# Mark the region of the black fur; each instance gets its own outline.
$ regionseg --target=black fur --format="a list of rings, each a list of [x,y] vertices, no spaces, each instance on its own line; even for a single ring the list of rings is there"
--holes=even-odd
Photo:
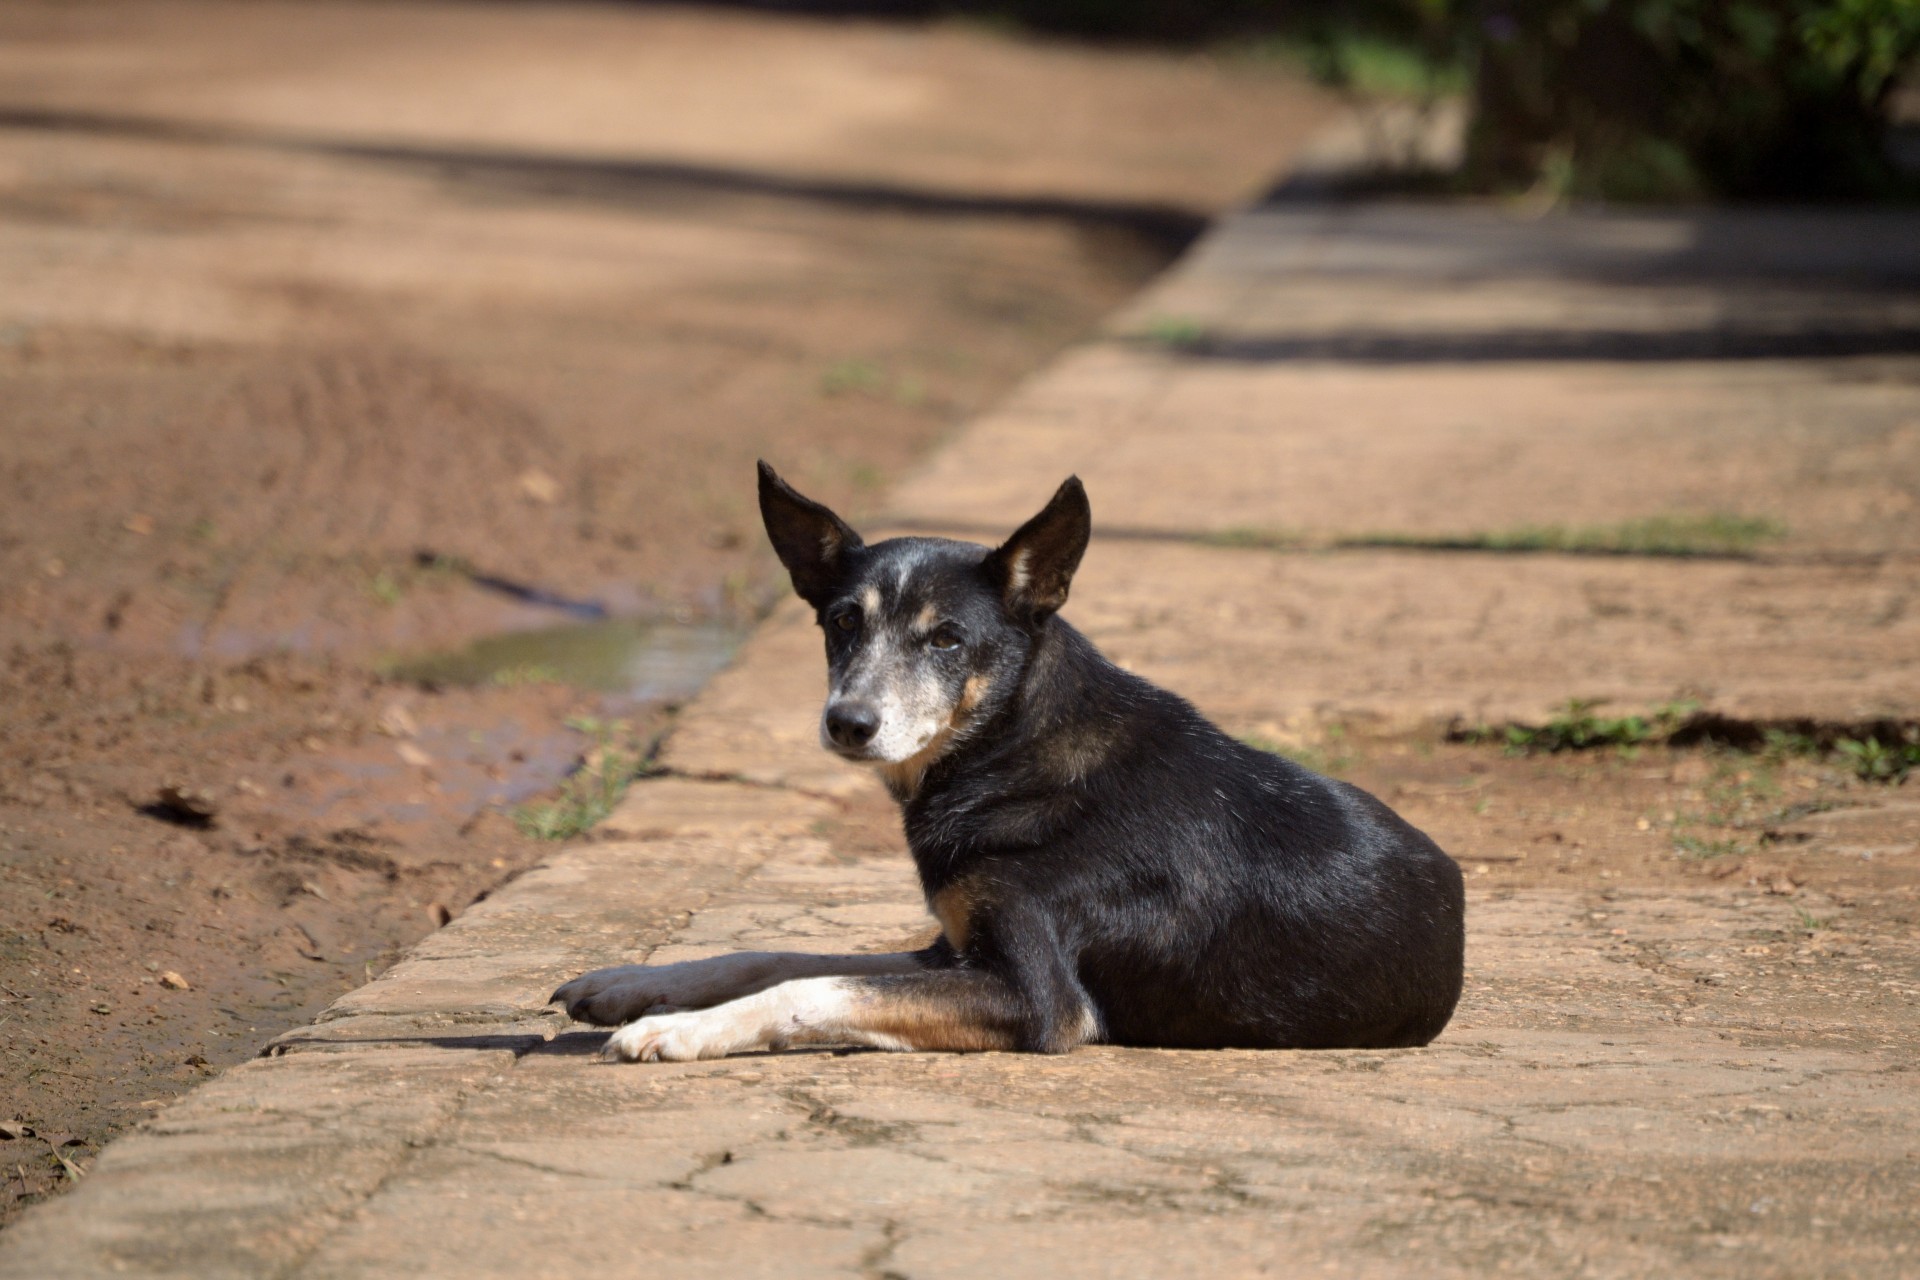
[[[1076,479],[1002,548],[912,537],[865,545],[831,511],[797,495],[762,464],[761,501],[776,548],[825,628],[830,669],[844,673],[875,629],[937,613],[942,645],[930,645],[912,670],[960,704],[951,738],[919,771],[890,774],[928,901],[964,903],[964,923],[923,956],[927,967],[998,979],[975,984],[1024,1050],[1061,1051],[1086,1038],[1085,1011],[1092,1010],[1099,1039],[1129,1045],[1195,1047],[1387,1047],[1426,1044],[1446,1026],[1461,991],[1465,904],[1460,869],[1434,842],[1367,793],[1231,739],[1182,699],[1116,667],[1057,613],[1087,540],[1090,514]],[[846,620],[877,592],[885,617]],[[869,979],[878,990],[920,981],[909,975]],[[985,690],[966,707],[964,690]]]

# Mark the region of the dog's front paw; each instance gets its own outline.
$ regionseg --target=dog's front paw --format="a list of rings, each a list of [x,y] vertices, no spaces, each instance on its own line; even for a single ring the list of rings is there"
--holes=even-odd
[[[622,1027],[611,1036],[602,1052],[603,1059],[618,1062],[678,1062],[722,1057],[740,1047],[738,1029],[727,1025],[728,1020],[714,1017],[709,1011],[649,1015]]]
[[[654,1012],[664,1012],[662,994],[650,977],[655,971],[639,964],[592,971],[565,983],[553,993],[548,1002],[563,1004],[573,1020],[601,1026],[617,1026]]]

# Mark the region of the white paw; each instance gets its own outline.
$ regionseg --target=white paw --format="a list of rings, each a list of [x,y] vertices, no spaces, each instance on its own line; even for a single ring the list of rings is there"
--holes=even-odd
[[[656,1061],[675,1062],[722,1057],[740,1047],[738,1035],[730,1033],[725,1020],[716,1018],[708,1011],[692,1011],[647,1016],[620,1028],[609,1039],[601,1054],[606,1060],[627,1062]]]

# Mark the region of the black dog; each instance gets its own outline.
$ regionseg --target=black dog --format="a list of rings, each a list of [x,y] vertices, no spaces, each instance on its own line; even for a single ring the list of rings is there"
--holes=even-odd
[[[830,676],[822,739],[845,758],[876,763],[903,810],[906,834],[941,937],[927,950],[893,955],[844,956],[750,953],[663,967],[631,966],[588,973],[555,992],[575,1019],[622,1026],[607,1047],[610,1058],[683,1060],[802,1043],[862,1044],[894,1049],[1065,1051],[1084,1042],[1176,1047],[1388,1047],[1426,1044],[1447,1024],[1462,987],[1464,897],[1458,866],[1428,838],[1367,793],[1228,738],[1183,700],[1115,667],[1058,614],[1089,538],[1090,508],[1077,478],[997,550],[945,539],[901,538],[869,546],[833,512],[795,492],[762,463],[759,500],[771,542],[824,630]]]

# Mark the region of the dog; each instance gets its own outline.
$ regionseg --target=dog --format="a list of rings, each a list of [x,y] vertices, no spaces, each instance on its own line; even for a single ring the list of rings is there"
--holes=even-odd
[[[903,813],[905,833],[940,936],[918,952],[842,956],[752,952],[673,965],[606,968],[569,981],[552,996],[576,1020],[617,1027],[604,1052],[610,1060],[682,1061],[791,1046],[829,1044],[904,1050],[1064,1052],[1084,1043],[1187,1048],[1378,1048],[1426,1045],[1447,1025],[1463,987],[1464,891],[1459,866],[1431,840],[1368,793],[1228,737],[1183,699],[1115,666],[1059,614],[1091,533],[1091,507],[1077,477],[998,548],[922,536],[867,543],[834,512],[796,492],[762,461],[758,496],[771,544],[824,632],[830,689],[820,722],[823,745],[848,760],[874,763]]]

